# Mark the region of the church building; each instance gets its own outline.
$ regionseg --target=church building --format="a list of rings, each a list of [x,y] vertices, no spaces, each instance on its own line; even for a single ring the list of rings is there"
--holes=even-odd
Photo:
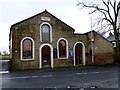
[[[17,70],[36,69],[52,68],[61,67],[80,67],[92,64],[92,65],[105,64],[109,64],[113,63],[113,47],[111,43],[105,38],[101,36],[101,35],[94,31],[92,31],[82,34],[74,33],[75,31],[72,27],[68,25],[53,15],[46,10],[42,12],[17,23],[12,25],[10,29],[9,40],[10,46],[9,44],[11,62],[11,66],[12,70]]]

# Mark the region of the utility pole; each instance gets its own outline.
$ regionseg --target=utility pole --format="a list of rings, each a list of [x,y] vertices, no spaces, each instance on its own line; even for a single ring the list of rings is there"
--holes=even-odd
[[[92,56],[92,64],[94,64],[94,34],[92,28],[92,15],[91,17],[91,44]]]

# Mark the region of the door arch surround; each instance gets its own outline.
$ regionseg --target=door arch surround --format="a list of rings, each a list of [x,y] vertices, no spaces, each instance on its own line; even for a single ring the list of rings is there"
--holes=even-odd
[[[74,66],[76,66],[76,52],[75,54],[76,50],[75,47],[76,49],[76,45],[81,44],[82,46],[82,64],[85,65],[86,65],[85,50],[85,45],[81,42],[76,42],[74,45],[73,49],[74,51]]]
[[[53,69],[53,47],[49,44],[42,44],[39,49],[39,68],[42,68],[43,64],[42,66],[43,61],[42,58],[43,50],[42,49],[46,46],[50,48],[50,61],[51,63],[50,64]]]

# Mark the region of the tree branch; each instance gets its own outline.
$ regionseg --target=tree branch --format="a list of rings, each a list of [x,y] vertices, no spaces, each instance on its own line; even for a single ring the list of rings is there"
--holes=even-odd
[[[109,5],[110,1],[109,0],[107,4],[104,0],[103,0],[103,4],[107,7],[107,10],[106,11],[110,19],[109,22],[111,19],[111,22],[114,22],[112,17],[110,13],[110,9]]]
[[[116,51],[120,51],[120,47],[119,49],[120,45],[119,42],[119,38],[117,34],[118,34],[117,31],[117,20],[118,22],[117,18],[118,20],[118,15],[120,11],[120,2],[119,0],[118,5],[116,1],[117,0],[100,0],[103,2],[97,5],[98,4],[91,4],[93,3],[88,4],[88,3],[79,2],[78,5],[80,5],[84,8],[89,8],[93,10],[88,14],[94,14],[92,13],[98,12],[102,14],[103,15],[101,19],[102,20],[100,20],[95,24],[93,25],[96,25],[99,30],[102,29],[104,29],[113,30],[114,32],[116,44]],[[99,5],[103,5],[104,7],[99,6]],[[97,25],[102,25],[100,27]],[[103,32],[105,32],[104,30]],[[106,22],[108,23],[105,23]],[[105,25],[107,26],[104,26]]]
[[[117,11],[116,16],[117,18],[120,11],[120,0],[117,6]]]

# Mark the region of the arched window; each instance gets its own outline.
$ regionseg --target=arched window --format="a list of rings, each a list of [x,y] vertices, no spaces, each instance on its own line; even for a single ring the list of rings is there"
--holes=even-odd
[[[40,41],[43,42],[52,42],[52,29],[51,25],[47,22],[43,22],[40,26]]]
[[[34,59],[34,43],[32,39],[30,38],[26,38],[28,37],[24,38],[21,42],[21,59],[24,60],[28,59],[29,60]]]
[[[44,42],[49,42],[50,40],[50,29],[49,25],[45,24],[43,24],[41,28],[42,40]]]
[[[58,40],[58,46],[57,44],[58,50],[58,57],[59,59],[63,59],[68,58],[68,45],[67,40],[63,39],[59,39],[61,40]]]

